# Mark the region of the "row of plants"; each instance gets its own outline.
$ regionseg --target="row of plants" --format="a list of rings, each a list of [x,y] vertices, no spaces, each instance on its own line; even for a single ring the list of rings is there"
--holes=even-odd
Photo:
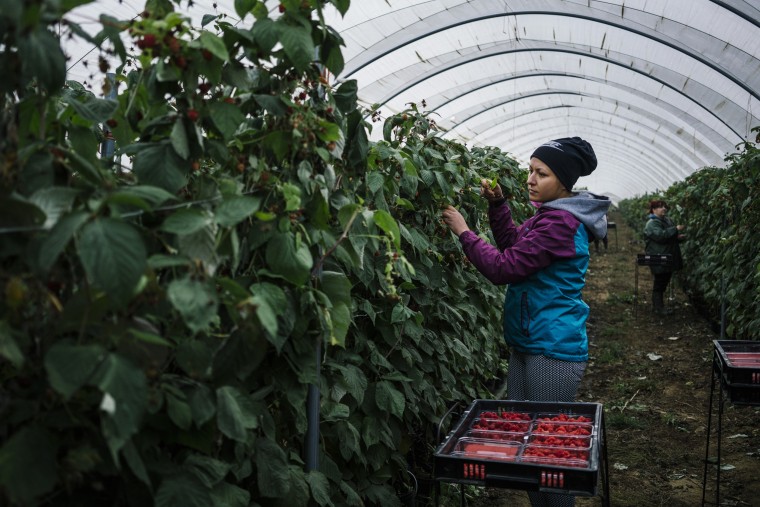
[[[261,0],[235,0],[242,24],[207,14],[198,29],[177,8],[192,9],[192,2],[150,0],[134,21],[100,16],[102,30],[93,36],[65,16],[90,0],[40,0],[0,3],[0,225],[0,497],[8,505],[246,506],[251,505],[397,505],[409,473],[428,475],[437,424],[451,404],[485,396],[502,369],[501,288],[488,284],[463,257],[457,241],[439,219],[442,205],[456,204],[476,230],[487,230],[486,204],[476,192],[481,178],[498,178],[519,221],[532,213],[524,191],[526,175],[512,158],[496,149],[469,148],[441,138],[431,115],[417,105],[389,118],[357,106],[357,82],[331,83],[343,66],[340,35],[324,23],[324,8],[347,12],[349,0],[284,0],[273,14]],[[66,79],[66,62],[59,37],[81,37],[121,64],[114,69],[101,57],[99,72],[114,74],[115,100]],[[306,462],[307,433],[318,431],[318,468]],[[319,392],[318,428],[307,417],[307,398]],[[117,156],[105,158],[98,147],[114,140]],[[383,141],[370,142],[370,130],[383,126]]]
[[[660,195],[645,195],[623,201],[619,205],[627,223],[642,235],[650,199],[662,198],[671,205],[669,214],[676,223],[685,225],[686,240],[680,244],[685,263],[679,277],[693,299],[705,309],[712,320],[719,323],[724,308],[726,334],[735,339],[760,340],[760,245],[757,241],[758,227],[760,223],[760,148],[756,143],[746,142],[737,147],[737,152],[726,156],[726,168],[706,167],[694,173],[682,181],[676,182]],[[760,126],[752,131],[760,131]]]

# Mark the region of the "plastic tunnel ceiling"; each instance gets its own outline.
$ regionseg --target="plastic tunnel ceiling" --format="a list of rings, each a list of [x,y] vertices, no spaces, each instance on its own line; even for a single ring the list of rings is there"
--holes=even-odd
[[[519,0],[353,0],[345,18],[331,10],[326,20],[344,39],[345,70],[333,79],[337,82],[353,79],[358,81],[360,101],[367,107],[377,103],[383,116],[402,111],[412,102],[432,116],[446,137],[472,146],[497,146],[525,165],[534,148],[548,139],[578,135],[588,140],[596,150],[600,165],[592,175],[580,179],[577,185],[611,197],[614,201],[666,188],[704,166],[724,166],[724,156],[737,151],[737,144],[756,138],[751,129],[760,125],[760,1],[656,0],[621,1]],[[205,1],[194,2],[193,16],[222,11],[235,18],[232,0]],[[278,1],[266,3],[276,16]],[[373,137],[382,129],[375,126]]]

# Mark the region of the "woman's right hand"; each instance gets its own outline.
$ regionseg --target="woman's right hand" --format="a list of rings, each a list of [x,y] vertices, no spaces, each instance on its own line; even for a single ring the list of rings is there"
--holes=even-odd
[[[504,198],[502,190],[500,185],[496,184],[496,186],[492,188],[491,183],[488,179],[481,179],[481,188],[480,192],[481,196],[488,200],[490,202],[498,201]]]

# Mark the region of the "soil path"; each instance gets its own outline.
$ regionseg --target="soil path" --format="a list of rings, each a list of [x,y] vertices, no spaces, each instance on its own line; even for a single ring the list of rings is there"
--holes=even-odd
[[[702,316],[676,282],[668,304],[675,312],[666,318],[654,317],[650,305],[651,275],[648,267],[639,267],[638,292],[634,282],[636,254],[643,252],[643,245],[616,213],[609,216],[618,227],[610,232],[609,249],[595,253],[593,248],[584,296],[591,310],[588,328],[590,343],[590,359],[577,401],[602,403],[604,407],[610,482],[610,504],[615,507],[646,507],[651,506],[692,507],[702,505],[703,478],[712,377],[713,340],[720,339],[719,330]],[[760,407],[733,404],[726,400],[722,415],[720,505],[741,506],[760,506]],[[468,506],[529,507],[526,492],[494,488],[467,488]],[[717,412],[720,389],[717,385],[714,392],[710,454],[714,462],[717,452]],[[716,505],[716,464],[710,464],[706,484],[706,505]],[[602,506],[602,497],[577,497],[576,506]]]

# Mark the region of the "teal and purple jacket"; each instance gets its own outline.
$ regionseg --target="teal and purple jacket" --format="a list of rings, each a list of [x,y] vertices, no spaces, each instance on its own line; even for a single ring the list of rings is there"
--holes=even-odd
[[[509,346],[522,353],[547,356],[555,359],[577,362],[588,361],[588,341],[586,331],[588,308],[581,296],[588,264],[590,235],[602,239],[607,232],[606,214],[610,205],[608,197],[582,192],[570,197],[547,202],[540,206],[535,215],[518,227],[514,224],[509,206],[504,202],[489,205],[489,220],[496,246],[491,245],[471,231],[463,232],[459,238],[466,256],[483,275],[494,284],[508,284],[504,307],[504,337]]]

